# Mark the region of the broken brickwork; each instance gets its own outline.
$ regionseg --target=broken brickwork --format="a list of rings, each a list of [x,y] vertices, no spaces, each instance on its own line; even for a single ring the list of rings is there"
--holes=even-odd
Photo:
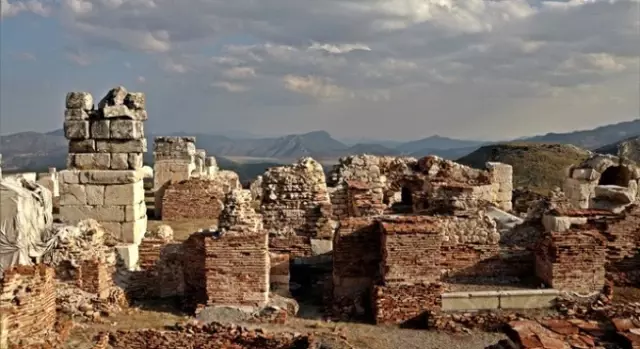
[[[376,324],[398,324],[409,325],[420,328],[426,328],[429,318],[429,314],[438,312],[441,308],[441,296],[446,290],[445,285],[438,283],[398,284],[379,285],[375,286],[372,293],[373,311]]]
[[[321,164],[310,158],[303,158],[294,165],[271,168],[262,177],[261,183],[262,193],[258,196],[261,197],[260,211],[263,216],[264,229],[268,232],[272,246],[279,246],[277,253],[290,253],[296,255],[295,250],[299,249],[298,244],[308,242],[311,254],[320,254],[330,251],[330,248],[325,250],[316,250],[311,248],[314,244],[314,240],[323,240],[317,244],[324,245],[329,245],[333,236],[333,227],[331,205],[323,170]]]
[[[95,219],[115,237],[126,243],[139,243],[146,229],[147,220],[142,170],[143,164],[143,154],[147,149],[143,125],[147,117],[144,94],[129,92],[123,87],[118,87],[111,90],[99,103],[96,110],[91,94],[84,92],[72,92],[67,95],[64,128],[65,136],[69,141],[69,154],[67,160],[67,170],[58,173],[60,181],[60,215],[69,221],[74,222],[89,218]]]
[[[177,182],[171,182],[164,191],[162,209],[162,219],[165,221],[171,221],[193,219],[218,219],[224,205],[223,201],[226,194],[220,182],[212,179],[194,178],[189,179]]]
[[[383,214],[388,206],[383,203],[383,189],[381,184],[377,185],[358,181],[347,181],[347,215],[350,217],[360,217],[377,216]]]
[[[189,179],[196,168],[195,161],[196,148],[195,143],[195,137],[177,137],[156,137],[154,141],[154,184],[153,188],[154,194],[154,216],[159,220],[162,216],[162,207],[164,192],[171,181],[178,182]]]
[[[56,322],[56,293],[54,275],[54,269],[43,265],[20,266],[4,271],[4,277],[0,281],[0,327],[0,334],[10,342],[16,344],[22,341],[28,341],[38,342],[53,330]]]
[[[320,349],[320,344],[310,335],[305,335],[294,333],[285,333],[271,334],[259,329],[253,330],[233,325],[227,326],[216,323],[210,324],[180,324],[169,330],[143,330],[119,331],[102,335],[99,340],[99,345],[94,346],[94,349],[103,349],[107,348],[116,349],[192,348],[211,349],[225,348],[234,349]]]
[[[128,294],[134,298],[143,299],[148,297],[157,298],[161,298],[184,295],[184,280],[183,267],[184,254],[182,244],[169,239],[153,236],[144,238],[138,247],[139,261],[139,270],[135,272],[131,277],[130,284],[127,288]]]
[[[270,267],[268,244],[268,236],[262,225],[261,215],[255,212],[251,205],[251,194],[249,190],[238,189],[227,195],[225,208],[222,212],[218,231],[212,232],[206,231],[193,234],[183,243],[185,295],[190,298],[187,302],[196,309],[200,306],[219,305],[230,305],[260,307],[265,305],[268,300]]]
[[[545,235],[536,252],[536,275],[549,286],[557,289],[578,292],[586,292],[601,291],[605,284],[606,242],[599,232],[594,230],[590,231],[570,230],[562,232],[550,232]]]

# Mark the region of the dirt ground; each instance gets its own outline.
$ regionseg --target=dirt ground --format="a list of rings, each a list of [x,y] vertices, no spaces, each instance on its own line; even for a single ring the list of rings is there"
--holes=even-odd
[[[329,322],[296,318],[289,320],[286,325],[260,324],[239,324],[248,327],[259,327],[271,332],[278,332],[282,331],[304,333],[312,333],[322,341],[323,348],[330,349],[431,349],[481,349],[506,337],[502,334],[477,332],[456,335],[433,331],[401,329],[394,326],[378,326],[354,323]],[[177,302],[173,300],[151,302],[145,305],[133,307],[124,312],[103,320],[101,323],[87,323],[78,325],[71,331],[71,336],[64,349],[79,349],[90,348],[95,342],[95,338],[100,332],[127,329],[138,329],[149,328],[160,329],[191,318],[187,315],[177,310]]]

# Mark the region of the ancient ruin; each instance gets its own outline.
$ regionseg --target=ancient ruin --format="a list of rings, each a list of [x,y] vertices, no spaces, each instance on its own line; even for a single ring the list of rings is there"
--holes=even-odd
[[[599,154],[569,169],[564,187],[547,196],[512,187],[512,166],[490,162],[479,170],[434,156],[417,158],[355,155],[340,159],[327,175],[319,162],[306,156],[293,164],[271,168],[243,189],[236,173],[219,169],[215,159],[196,147],[196,137],[155,137],[153,170],[143,169],[145,96],[117,87],[95,106],[89,93],[73,92],[67,96],[64,126],[69,143],[68,169],[41,175],[37,184],[26,175],[2,179],[2,188],[15,199],[1,218],[19,227],[26,212],[37,212],[27,234],[17,229],[2,233],[14,246],[21,237],[30,237],[30,248],[10,255],[0,253],[4,274],[0,284],[0,346],[25,342],[23,336],[53,344],[51,335],[60,332],[55,320],[67,314],[81,321],[96,321],[133,304],[151,299],[178,300],[181,310],[205,323],[182,324],[172,328],[101,333],[94,348],[135,348],[184,346],[250,348],[321,348],[313,336],[293,334],[274,335],[213,323],[215,316],[232,314],[238,322],[284,324],[304,306],[320,308],[327,318],[448,331],[473,328],[494,329],[506,324],[509,339],[491,348],[585,348],[603,346],[614,338],[623,338],[629,346],[639,343],[640,319],[631,320],[640,310],[612,304],[613,288],[640,286],[640,244],[639,167],[629,160]],[[148,231],[142,179],[153,177],[152,192],[158,222]],[[200,219],[218,222],[174,239],[172,225]],[[522,309],[553,308],[556,318],[542,318],[520,313]],[[51,202],[58,189],[60,201],[60,219],[67,224],[52,224]],[[614,324],[596,332],[604,318]]]

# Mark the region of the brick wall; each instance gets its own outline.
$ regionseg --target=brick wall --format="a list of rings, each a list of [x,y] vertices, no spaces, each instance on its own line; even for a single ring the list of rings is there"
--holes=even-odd
[[[213,305],[261,306],[267,303],[269,288],[269,258],[266,232],[254,234],[242,235],[222,234],[205,232],[192,234],[185,243],[186,268],[184,268],[185,286],[185,294],[193,298],[194,305]]]
[[[403,324],[421,328],[427,328],[428,314],[431,312],[436,312],[441,309],[441,295],[445,292],[445,288],[442,284],[436,283],[429,283],[427,284],[417,284],[405,285],[401,284],[381,285],[375,286],[373,292],[373,310],[376,324]]]
[[[291,236],[287,237],[269,237],[269,251],[284,254],[290,254],[291,258],[304,257],[311,256],[311,238],[304,236]]]
[[[22,266],[4,271],[4,277],[0,282],[0,310],[8,319],[0,323],[0,326],[8,326],[0,329],[0,333],[8,333],[9,342],[15,342],[26,339],[34,340],[53,330],[56,319],[56,299],[54,275],[54,269],[42,265],[27,267]]]
[[[82,261],[78,270],[77,279],[77,284],[80,289],[90,293],[94,293],[99,295],[113,285],[112,274],[115,271],[111,269],[104,263],[96,259],[91,259]]]
[[[441,261],[440,268],[445,271],[444,280],[452,281],[476,278],[513,277],[525,277],[533,274],[534,268],[534,256],[533,251],[527,248],[519,246],[488,245],[460,244],[453,246],[442,246],[440,251],[441,257]]]
[[[349,217],[359,217],[374,216],[383,214],[387,206],[383,203],[384,197],[382,183],[378,182],[369,183],[361,181],[347,181],[347,197],[348,201],[347,212]]]
[[[166,221],[171,221],[191,219],[218,219],[223,209],[223,202],[225,195],[222,184],[219,180],[196,178],[192,178],[178,182],[171,182],[164,192],[162,203],[162,218]]]
[[[129,295],[136,298],[156,297],[161,298],[182,295],[184,291],[183,258],[183,247],[181,243],[161,239],[145,238],[138,247],[139,255],[139,262],[140,270],[134,273],[131,280],[131,284],[128,288]]]
[[[440,249],[443,235],[437,220],[431,217],[411,216],[382,218],[380,223],[381,231],[381,276],[384,283],[400,282],[423,283],[434,282],[440,278]]]
[[[281,291],[285,293],[283,294],[288,294],[289,289],[290,273],[290,254],[281,254],[270,252],[270,291]]]
[[[554,232],[546,234],[536,250],[536,275],[549,286],[561,290],[580,292],[601,291],[605,283],[605,272],[606,248],[605,240],[597,230],[587,231],[571,230],[559,233]]]

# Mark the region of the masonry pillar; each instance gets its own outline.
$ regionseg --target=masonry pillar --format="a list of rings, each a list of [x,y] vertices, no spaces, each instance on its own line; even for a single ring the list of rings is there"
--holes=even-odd
[[[196,169],[195,158],[196,153],[195,142],[195,137],[156,137],[154,141],[154,210],[156,219],[161,219],[162,215],[162,199],[165,191],[168,185],[171,181],[179,181],[189,179],[192,172]]]
[[[70,222],[91,218],[96,220],[115,237],[126,243],[139,244],[146,230],[147,220],[143,181],[143,153],[148,149],[144,135],[143,122],[148,119],[145,109],[145,95],[141,93],[128,93],[124,87],[113,88],[101,101],[95,109],[91,94],[84,92],[72,92],[67,95],[64,128],[66,138],[69,139],[69,152],[67,160],[67,169],[59,173],[60,183],[60,215]]]

